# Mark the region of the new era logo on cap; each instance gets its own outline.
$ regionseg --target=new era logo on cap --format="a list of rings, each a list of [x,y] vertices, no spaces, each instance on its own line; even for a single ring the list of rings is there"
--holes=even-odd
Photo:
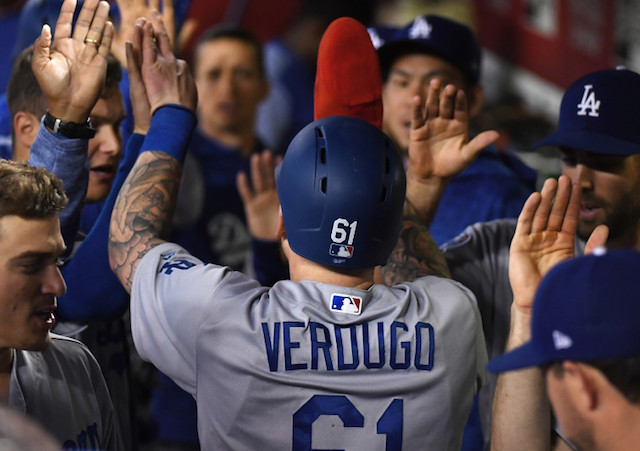
[[[555,349],[557,350],[570,348],[573,344],[572,339],[567,335],[555,329],[552,333],[553,340]]]

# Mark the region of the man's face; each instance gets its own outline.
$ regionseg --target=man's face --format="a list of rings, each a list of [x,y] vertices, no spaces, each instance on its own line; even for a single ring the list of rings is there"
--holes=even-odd
[[[2,314],[0,321],[0,349],[16,348],[30,350],[44,350],[50,341],[50,330],[56,322],[53,313],[56,307],[56,297],[65,294],[66,286],[56,262],[65,250],[57,214],[44,219],[27,219],[12,215],[0,218],[0,307]]]
[[[267,88],[266,82],[260,74],[257,58],[254,49],[250,45],[239,40],[228,38],[223,38],[204,43],[199,46],[196,53],[195,80],[197,85],[199,100],[199,114],[202,127],[211,133],[240,131],[247,128],[253,129],[254,119],[257,106],[266,94]]]
[[[88,188],[85,203],[93,203],[105,200],[109,193],[116,174],[121,155],[122,149],[120,130],[120,124],[125,116],[125,110],[119,87],[115,85],[106,89],[104,94],[97,102],[90,114],[91,122],[96,131],[95,137],[89,140],[89,166],[90,170]]]
[[[562,172],[570,177],[573,183],[581,186],[581,207],[577,235],[585,241],[597,225],[604,224],[608,225],[610,230],[608,243],[615,246],[625,246],[634,244],[624,240],[634,239],[640,223],[640,155],[628,156],[617,156],[592,153],[564,147],[561,151],[561,160]]]
[[[440,80],[443,87],[450,83],[463,90],[469,95],[466,81],[462,72],[446,61],[435,56],[424,54],[410,54],[396,59],[390,69],[388,77],[382,88],[383,112],[383,131],[388,134],[400,149],[404,152],[408,149],[411,120],[411,100],[414,96],[419,95],[426,99],[430,80],[436,78]]]

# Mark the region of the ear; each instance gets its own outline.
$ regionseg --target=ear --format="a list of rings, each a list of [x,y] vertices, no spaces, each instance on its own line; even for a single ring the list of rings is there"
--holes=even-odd
[[[576,406],[585,412],[591,412],[597,409],[600,403],[600,381],[597,377],[598,370],[582,363],[568,361],[564,361],[562,366],[567,382],[566,387]]]
[[[31,146],[35,140],[40,126],[40,121],[34,114],[23,111],[19,111],[14,115],[13,120],[14,141],[13,160],[26,161],[29,159],[29,151]]]
[[[477,84],[472,86],[472,88],[468,90],[468,97],[467,95],[469,117],[472,118],[478,116],[480,113],[483,105],[484,97],[484,90],[481,85]]]

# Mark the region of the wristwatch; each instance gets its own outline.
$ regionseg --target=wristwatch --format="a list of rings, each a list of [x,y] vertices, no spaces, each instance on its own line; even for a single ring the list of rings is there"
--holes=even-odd
[[[44,125],[55,133],[70,138],[75,138],[90,139],[94,137],[97,131],[92,126],[89,119],[84,123],[76,123],[68,121],[64,121],[54,117],[47,111],[44,117]]]

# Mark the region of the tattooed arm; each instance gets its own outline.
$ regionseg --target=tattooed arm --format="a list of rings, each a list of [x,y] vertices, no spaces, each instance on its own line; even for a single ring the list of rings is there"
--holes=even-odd
[[[182,168],[180,163],[174,158],[161,151],[148,151],[140,154],[131,172],[120,191],[112,215],[109,243],[109,251],[111,267],[125,288],[130,291],[135,270],[142,257],[152,248],[164,242],[163,238],[167,237],[173,213]]]
[[[135,271],[139,262],[148,251],[163,242],[169,231],[175,205],[182,168],[181,161],[195,123],[195,111],[197,100],[195,84],[185,62],[174,59],[169,40],[158,13],[153,13],[149,23],[139,20],[136,24],[133,43],[128,43],[129,71],[133,70],[141,76],[153,117],[150,128],[137,160],[119,193],[112,214],[109,238],[109,258],[111,267],[125,288],[130,292]]]
[[[429,233],[427,228],[416,213],[415,209],[407,198],[404,208],[403,224],[398,241],[388,260],[386,265],[376,268],[376,282],[385,284],[389,286],[406,281],[411,281],[422,276],[433,275],[450,278],[450,273],[445,260],[437,245]]]

